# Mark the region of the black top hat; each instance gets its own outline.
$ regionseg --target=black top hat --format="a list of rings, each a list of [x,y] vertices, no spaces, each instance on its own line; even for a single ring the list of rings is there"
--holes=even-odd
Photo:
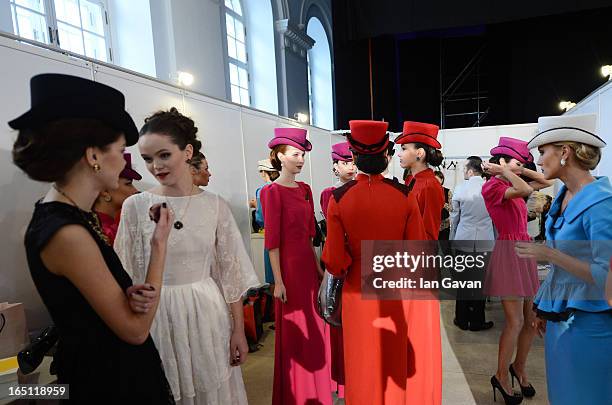
[[[30,82],[31,100],[31,109],[19,117],[7,123],[14,129],[32,129],[56,120],[78,118],[96,119],[123,133],[128,146],[134,145],[138,140],[138,131],[132,118],[125,110],[125,97],[120,91],[106,85],[86,79],[74,76],[59,74],[41,74],[33,77]]]

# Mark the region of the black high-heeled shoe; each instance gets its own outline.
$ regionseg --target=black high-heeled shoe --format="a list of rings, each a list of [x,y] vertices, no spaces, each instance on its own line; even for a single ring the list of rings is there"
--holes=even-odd
[[[507,405],[517,405],[521,403],[524,397],[513,392],[509,394],[505,392],[505,391],[498,379],[494,376],[496,375],[492,376],[490,381],[493,389],[494,398],[494,402],[496,402],[496,389],[500,391],[504,399],[504,403]]]
[[[512,363],[509,368],[510,373],[511,375],[512,383],[512,387],[514,387],[514,379],[516,378],[517,381],[522,393],[524,397],[530,398],[534,396],[535,396],[536,392],[535,388],[530,384],[527,386],[522,386],[520,383],[520,379],[514,369]]]

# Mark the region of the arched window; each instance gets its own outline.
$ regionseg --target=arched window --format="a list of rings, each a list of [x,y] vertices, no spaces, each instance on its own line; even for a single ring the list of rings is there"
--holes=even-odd
[[[225,22],[227,45],[229,80],[230,92],[232,101],[246,106],[251,106],[249,83],[249,74],[246,41],[246,32],[244,22],[244,15],[240,0],[225,0]]]
[[[109,19],[106,10],[107,6],[105,0],[9,0],[13,22],[13,28],[16,35],[29,39],[41,42],[72,52],[106,62],[113,60],[110,39]]]
[[[334,123],[333,89],[332,76],[331,53],[328,38],[322,23],[318,18],[313,17],[308,21],[307,30],[307,35],[315,40],[315,44],[308,52],[309,86],[311,117],[312,124],[319,127],[327,129],[333,129]]]
[[[244,20],[248,31],[247,49],[249,57],[249,78],[251,94],[251,106],[258,109],[278,115],[278,102],[276,64],[274,21],[272,0],[242,0]]]

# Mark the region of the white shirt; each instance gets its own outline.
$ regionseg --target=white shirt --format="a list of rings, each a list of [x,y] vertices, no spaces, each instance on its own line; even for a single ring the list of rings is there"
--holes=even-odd
[[[452,244],[456,249],[467,251],[491,251],[494,243],[484,244],[480,243],[477,247],[475,241],[494,241],[495,239],[492,221],[486,208],[482,194],[482,187],[485,181],[481,176],[474,176],[456,187],[452,199],[452,210],[450,214],[451,228],[450,239],[458,242]],[[458,241],[471,241],[470,243],[460,242]]]

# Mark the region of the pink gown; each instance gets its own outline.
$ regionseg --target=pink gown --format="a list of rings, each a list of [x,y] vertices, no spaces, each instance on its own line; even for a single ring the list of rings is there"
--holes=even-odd
[[[505,241],[527,241],[531,240],[527,230],[527,209],[525,201],[521,198],[504,199],[505,191],[512,186],[508,181],[493,177],[482,186],[482,193],[487,210],[498,233],[497,242],[494,248],[485,276],[484,293],[489,296],[512,297],[534,297],[539,287],[539,282],[537,274],[537,264],[535,260],[518,258],[514,250],[514,243]]]
[[[319,281],[316,264],[310,239],[315,235],[314,222],[314,208],[311,188],[306,184],[298,181],[299,187],[292,188],[273,183],[261,190],[261,202],[266,223],[265,236],[265,247],[269,250],[279,248],[282,277],[286,289],[287,303],[276,300],[275,305],[276,330],[275,335],[275,364],[274,368],[273,405],[332,405],[330,373],[329,366],[326,360],[325,345],[324,322],[316,313],[315,299],[319,286]]]

